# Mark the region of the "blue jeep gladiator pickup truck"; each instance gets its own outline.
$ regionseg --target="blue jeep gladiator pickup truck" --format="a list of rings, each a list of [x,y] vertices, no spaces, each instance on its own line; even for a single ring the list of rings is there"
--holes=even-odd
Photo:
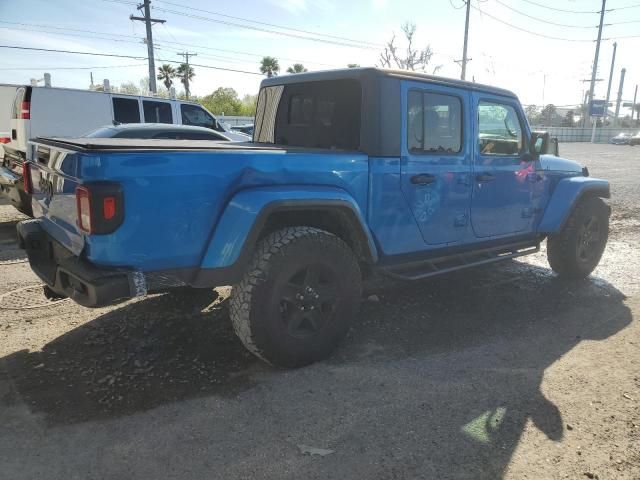
[[[587,277],[600,261],[607,240],[610,209],[601,199],[609,196],[609,182],[590,177],[587,168],[548,153],[549,135],[531,132],[518,98],[508,90],[416,73],[367,68],[300,74],[263,80],[259,94],[253,142],[240,143],[200,141],[36,138],[36,158],[26,166],[25,177],[36,219],[20,222],[17,232],[33,269],[46,284],[47,295],[66,296],[87,307],[97,307],[173,287],[207,288],[233,284],[229,310],[235,330],[246,347],[259,357],[277,366],[302,366],[327,356],[345,334],[360,302],[362,279],[375,273],[410,280],[534,253],[546,238],[549,263],[558,276]]]

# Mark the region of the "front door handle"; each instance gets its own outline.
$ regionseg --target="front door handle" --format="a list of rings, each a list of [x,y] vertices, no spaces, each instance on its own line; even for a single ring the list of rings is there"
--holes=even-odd
[[[488,173],[483,173],[476,176],[476,180],[481,183],[491,182],[491,181],[495,180],[495,176],[492,175]]]
[[[421,185],[425,185],[433,183],[436,181],[436,177],[434,175],[430,174],[422,173],[424,174],[420,174],[412,176],[410,180],[412,184]]]

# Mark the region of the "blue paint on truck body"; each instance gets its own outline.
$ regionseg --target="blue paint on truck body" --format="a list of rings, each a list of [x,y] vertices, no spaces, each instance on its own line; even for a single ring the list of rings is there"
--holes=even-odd
[[[366,259],[373,264],[393,265],[414,257],[437,256],[456,249],[472,251],[488,244],[501,244],[526,239],[537,242],[560,229],[578,200],[586,194],[608,197],[607,181],[584,176],[580,164],[548,155],[535,156],[529,149],[530,130],[518,99],[509,92],[461,82],[405,77],[400,74],[382,80],[385,92],[395,92],[396,99],[372,97],[378,113],[385,116],[362,142],[375,145],[368,150],[298,148],[260,143],[232,146],[192,143],[188,150],[171,144],[159,149],[151,144],[117,149],[107,142],[93,147],[84,142],[77,149],[61,140],[34,142],[50,156],[31,163],[34,211],[46,232],[72,253],[98,267],[124,268],[144,272],[223,270],[236,266],[259,236],[256,225],[266,220],[268,210],[295,205],[347,209],[352,227],[363,240]],[[89,234],[78,229],[75,187],[107,181],[121,185],[125,209],[120,227],[107,234]],[[448,139],[454,131],[461,141],[443,149],[414,148],[416,140],[423,146],[429,137],[428,121]],[[497,142],[480,122],[495,124],[496,131],[506,130],[518,143],[513,151],[497,154],[493,151]],[[420,125],[416,126],[416,104],[425,110]],[[430,120],[428,102],[436,105]],[[363,113],[363,130],[371,119]]]

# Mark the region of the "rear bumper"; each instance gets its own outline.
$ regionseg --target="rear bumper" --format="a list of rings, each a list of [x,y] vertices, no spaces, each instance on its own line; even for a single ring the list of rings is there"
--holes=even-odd
[[[12,161],[6,158],[0,168],[0,193],[9,198],[12,203],[17,209],[30,216],[32,215],[31,204],[31,196],[24,191],[24,183],[21,174],[16,173],[17,170],[9,168],[9,162]],[[14,167],[18,164],[14,163]]]
[[[100,268],[76,256],[53,238],[43,229],[41,220],[35,219],[21,222],[16,226],[20,245],[26,250],[30,265],[34,272],[56,293],[62,296],[70,298],[79,304],[88,307],[100,307],[120,302],[132,297],[145,295],[147,291],[144,275],[140,272],[126,269],[114,268]]]

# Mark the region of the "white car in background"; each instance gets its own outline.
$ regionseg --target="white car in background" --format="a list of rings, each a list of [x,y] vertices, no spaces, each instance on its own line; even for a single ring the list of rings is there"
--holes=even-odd
[[[4,154],[0,168],[0,193],[8,197],[16,208],[31,216],[31,198],[25,193],[22,178],[23,161],[34,159],[33,147],[29,144],[29,140],[36,137],[78,137],[101,126],[135,123],[158,123],[204,127],[222,133],[232,141],[250,141],[250,137],[225,129],[211,113],[197,103],[179,100],[87,90],[19,85],[14,85],[11,93],[8,89],[6,94],[11,96],[11,101],[3,101],[8,107],[0,111],[0,131],[5,123],[9,129],[7,137],[2,137]]]

